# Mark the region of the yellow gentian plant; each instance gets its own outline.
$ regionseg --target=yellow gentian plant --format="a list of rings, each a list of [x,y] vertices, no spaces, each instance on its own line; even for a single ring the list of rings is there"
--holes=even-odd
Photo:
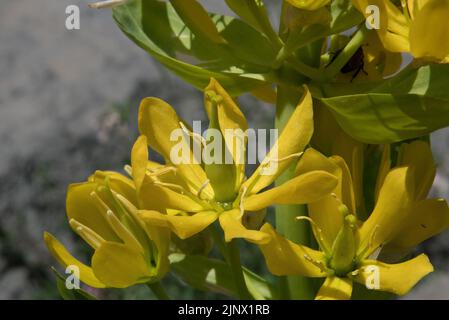
[[[413,256],[416,245],[449,228],[449,211],[445,200],[426,198],[437,172],[431,152],[429,134],[449,125],[449,92],[446,79],[449,75],[448,0],[391,1],[387,0],[281,0],[280,12],[272,12],[276,7],[261,0],[224,0],[233,15],[208,12],[199,0],[110,0],[93,3],[93,8],[111,8],[115,22],[128,37],[170,71],[203,92],[209,127],[205,137],[189,127],[168,103],[156,98],[145,98],[139,107],[138,125],[140,135],[132,148],[130,164],[125,168],[130,178],[114,172],[96,172],[87,182],[70,186],[67,197],[67,213],[70,225],[94,250],[90,267],[76,259],[49,233],[44,236],[49,250],[64,267],[78,266],[82,282],[97,288],[122,288],[147,282],[159,298],[168,298],[159,282],[169,271],[192,287],[246,299],[358,299],[362,294],[352,287],[358,282],[364,294],[372,293],[371,289],[403,295],[434,268],[425,254]],[[247,172],[248,123],[237,102],[237,96],[246,93],[275,106],[274,128],[281,133],[269,152],[252,175]],[[274,283],[241,265],[238,239],[245,239],[262,252],[270,271],[277,276]],[[222,254],[224,261],[211,258],[209,235]],[[271,16],[278,13],[279,28],[273,26]],[[314,278],[325,278],[319,291]],[[162,156],[163,162],[154,161],[153,151]],[[228,136],[228,130],[240,133]]]

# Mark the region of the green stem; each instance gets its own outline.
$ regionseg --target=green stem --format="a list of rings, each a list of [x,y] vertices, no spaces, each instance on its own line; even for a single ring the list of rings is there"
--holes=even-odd
[[[147,285],[159,300],[171,300],[170,298],[163,287],[162,286],[160,282],[155,282],[153,283],[147,283]]]
[[[245,281],[241,264],[240,260],[240,256],[239,249],[236,243],[237,240],[233,239],[230,243],[226,244],[219,230],[214,223],[210,228],[212,236],[216,245],[229,266],[234,280],[238,296],[241,299],[253,299],[249,292]]]
[[[216,222],[209,227],[211,232],[212,237],[220,252],[224,259],[228,262],[229,260],[227,249],[223,237],[220,233],[220,231],[218,227],[216,226]]]
[[[294,242],[309,246],[310,238],[310,227],[304,223],[295,223],[295,217],[303,215],[307,215],[307,210],[305,205],[278,205],[276,208],[276,228],[278,232]],[[278,86],[278,97],[275,126],[278,130],[282,131],[291,115],[295,109],[301,97],[301,92],[296,89],[282,86]],[[289,276],[285,279],[281,278],[279,281],[279,291],[282,298],[302,299],[313,299],[315,291],[311,280],[305,277],[295,276]],[[280,185],[294,176],[294,165],[293,165],[283,173],[276,181],[276,185]]]
[[[316,68],[312,67],[304,63],[298,59],[288,59],[287,62],[287,67],[290,67],[305,76],[313,80],[317,80],[318,81],[321,79],[320,70]]]
[[[340,73],[340,71],[353,56],[362,45],[370,31],[363,25],[352,38],[346,46],[338,55],[332,63],[326,68],[324,72],[322,81],[331,81],[334,77]]]
[[[228,262],[232,272],[237,292],[240,299],[245,300],[251,300],[253,299],[248,290],[244,277],[240,259],[240,253],[239,248],[237,244],[237,240],[235,239],[229,242],[227,246],[228,250],[228,258],[229,258]]]

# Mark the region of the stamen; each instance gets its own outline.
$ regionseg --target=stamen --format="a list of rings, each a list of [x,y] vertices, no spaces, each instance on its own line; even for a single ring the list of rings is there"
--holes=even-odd
[[[239,209],[240,210],[239,221],[244,215],[244,202],[248,189],[245,185],[242,189],[242,192],[240,200]]]
[[[181,193],[182,194],[184,194],[185,190],[182,186],[170,183],[167,183],[159,181],[154,181],[154,185],[164,187],[171,189],[175,189],[174,190]]]
[[[147,172],[148,171],[150,172],[146,174],[152,177],[158,177],[162,175],[164,175],[171,172],[176,172],[177,169],[176,168],[171,166],[166,166],[168,167],[164,167],[155,169],[151,169],[147,168]]]
[[[339,204],[338,209],[343,216],[344,217],[346,217],[350,215],[349,209],[341,200],[337,195],[336,193],[331,193],[331,195],[337,202]]]
[[[326,267],[322,264],[324,263],[315,260],[308,255],[306,254],[304,254],[304,258],[309,262],[313,264],[315,266],[320,269],[320,271],[324,273],[326,272]]]
[[[200,188],[197,193],[197,197],[202,200],[204,200],[201,198],[201,194],[202,192],[207,186],[210,182],[210,181],[211,180],[207,179]]]
[[[98,249],[105,240],[99,235],[91,229],[90,228],[85,226],[77,221],[73,219],[72,218],[69,222],[70,225],[75,232],[95,250]]]
[[[90,195],[94,201],[93,201],[101,213],[103,214],[108,211],[110,211],[110,209],[97,193],[98,192],[92,191],[90,194]]]
[[[123,224],[114,214],[110,209],[106,213],[106,218],[109,224],[114,231],[121,240],[127,245],[131,245],[142,250],[143,250],[140,243],[130,231]]]
[[[312,227],[317,229],[319,236],[320,234],[320,240],[324,240],[324,238],[322,236],[322,229],[318,227],[318,226],[310,217],[306,216],[298,216],[294,218],[298,221],[305,220],[311,223]]]
[[[206,139],[199,134],[194,132],[189,131],[187,127],[181,122],[179,122],[179,124],[184,133],[191,137],[195,140],[199,142],[203,147],[206,147],[207,143]]]
[[[315,232],[315,237],[319,236],[318,237],[316,240],[317,240],[321,248],[327,253],[329,250],[325,242],[325,240],[323,236],[323,232],[322,230],[310,217],[306,216],[297,216],[295,219],[298,221],[305,220],[309,222],[312,226],[312,228]]]
[[[297,153],[291,154],[285,157],[281,158],[275,158],[269,159],[264,163],[261,164],[261,166],[265,167],[269,165],[272,162],[277,162],[277,163],[288,160],[292,158],[300,157],[302,156],[304,152],[301,152]]]

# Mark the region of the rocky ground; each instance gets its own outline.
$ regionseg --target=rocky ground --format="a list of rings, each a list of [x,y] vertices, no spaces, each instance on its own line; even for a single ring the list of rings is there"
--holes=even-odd
[[[108,11],[87,10],[86,0],[1,0],[0,5],[0,274],[0,299],[57,298],[48,266],[55,263],[44,248],[42,237],[43,230],[49,230],[76,253],[81,250],[66,222],[64,212],[65,191],[69,183],[83,180],[96,169],[118,169],[129,161],[129,151],[136,135],[136,113],[139,100],[147,96],[157,96],[171,103],[187,121],[203,119],[201,95],[197,92],[160,68],[142,51],[125,38],[115,25]],[[425,244],[439,270],[412,294],[410,298],[449,298],[449,234]],[[434,193],[447,197],[449,192],[448,130],[435,134],[435,153],[440,164],[438,178]],[[81,7],[81,30],[69,31],[65,28],[65,7],[75,3]],[[261,127],[268,127],[274,111],[268,106],[259,106],[258,112],[249,112],[252,124]],[[254,110],[254,101],[246,97],[247,111]],[[209,5],[223,6],[222,1],[208,1]],[[130,292],[127,298],[138,296],[136,292]]]

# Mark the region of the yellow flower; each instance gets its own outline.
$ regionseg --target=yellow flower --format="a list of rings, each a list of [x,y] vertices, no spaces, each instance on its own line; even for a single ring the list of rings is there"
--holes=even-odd
[[[212,79],[205,91],[205,106],[210,122],[210,129],[218,130],[225,154],[229,155],[232,160],[230,164],[202,163],[193,161],[194,150],[195,146],[206,150],[208,143],[203,138],[189,130],[170,105],[156,98],[147,98],[142,101],[139,112],[139,128],[142,135],[135,143],[132,153],[132,175],[139,188],[139,199],[150,198],[156,209],[167,208],[166,215],[150,210],[140,210],[141,218],[153,225],[167,226],[182,240],[202,231],[218,219],[228,242],[235,238],[243,238],[258,243],[266,243],[269,239],[268,235],[257,230],[251,230],[244,223],[248,214],[263,214],[263,210],[273,204],[302,204],[316,201],[330,192],[337,184],[336,178],[324,171],[315,171],[302,174],[278,187],[263,191],[287,168],[299,157],[311,138],[313,131],[313,121],[312,98],[307,90],[283,132],[260,166],[249,179],[245,178],[245,156],[247,122],[240,109],[218,82]],[[182,139],[181,146],[185,146],[181,161],[176,164],[171,161],[171,152],[178,154],[179,142],[170,139],[172,132],[182,130],[189,139]],[[165,165],[148,162],[148,149],[147,144],[165,158]],[[229,129],[245,133],[241,135],[227,133]],[[274,170],[267,175],[267,168],[274,164]]]
[[[376,5],[380,11],[380,28],[377,32],[386,50],[394,52],[407,52],[412,54],[416,58],[436,62],[445,63],[449,62],[449,43],[447,40],[447,31],[449,28],[449,21],[447,17],[449,13],[449,0],[413,0],[401,1],[403,8],[399,8],[389,0],[353,0],[353,5],[367,17],[371,14],[365,10],[370,5]]]
[[[107,287],[124,288],[135,284],[158,281],[169,269],[168,252],[170,231],[145,224],[138,216],[136,192],[133,181],[115,172],[96,172],[87,182],[71,185],[68,190],[66,205],[68,219],[73,230],[95,250],[91,262],[92,267],[84,264],[72,256],[61,243],[50,234],[46,232],[43,237],[50,252],[62,266],[78,266],[80,280],[92,287],[101,288]]]
[[[315,299],[350,299],[353,280],[372,289],[404,295],[422,278],[434,269],[424,254],[407,261],[395,264],[389,264],[376,259],[380,249],[385,245],[391,253],[398,249],[403,253],[442,230],[449,227],[449,210],[445,201],[424,199],[433,180],[430,148],[423,142],[415,142],[403,147],[403,155],[398,167],[390,169],[388,163],[389,153],[385,152],[380,170],[375,209],[365,223],[357,219],[355,198],[349,169],[341,158],[336,156],[327,158],[313,149],[308,149],[297,167],[298,174],[308,170],[325,170],[339,177],[339,183],[333,194],[309,205],[309,218],[302,218],[310,221],[316,239],[319,245],[319,251],[292,242],[278,235],[268,223],[260,229],[272,235],[272,239],[268,244],[259,245],[266,260],[269,270],[276,275],[301,275],[311,277],[322,277],[326,279]]]

